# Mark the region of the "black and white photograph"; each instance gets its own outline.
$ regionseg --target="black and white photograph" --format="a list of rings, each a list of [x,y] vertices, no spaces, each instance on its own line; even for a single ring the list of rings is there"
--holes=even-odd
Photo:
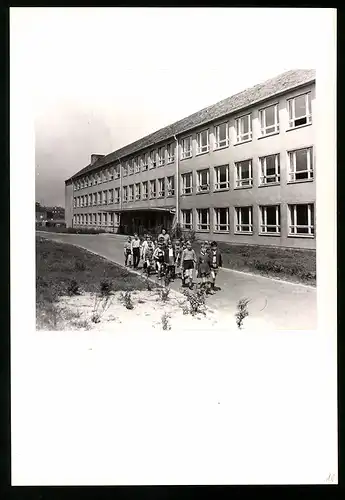
[[[11,177],[20,181],[11,190],[11,229],[19,221],[12,243],[12,338],[15,360],[12,370],[13,415],[30,414],[13,435],[16,484],[294,484],[337,483],[335,305],[336,300],[335,205],[336,10],[311,8],[85,8],[10,8],[11,69]],[[321,420],[308,421],[324,407],[332,429],[321,461],[317,462],[313,437]],[[26,409],[23,396],[34,389],[47,396],[38,421],[33,407]],[[57,429],[49,425],[57,407],[56,390],[68,409]],[[28,424],[43,433],[36,460],[28,460],[34,443]],[[105,442],[115,453],[97,473],[95,465]],[[61,453],[68,442],[72,451],[53,469],[43,457]],[[331,389],[311,389],[326,371]],[[158,432],[151,445],[145,430],[151,414],[156,415],[149,425]],[[30,370],[23,370],[24,346],[32,353]],[[59,432],[59,426],[75,429],[70,441]],[[186,452],[164,467],[165,456],[180,453]],[[188,426],[187,437],[177,431],[178,425]],[[18,219],[29,218],[26,229]],[[124,401],[136,410],[123,410]],[[20,336],[20,321],[27,326]],[[19,272],[26,267],[27,279]]]

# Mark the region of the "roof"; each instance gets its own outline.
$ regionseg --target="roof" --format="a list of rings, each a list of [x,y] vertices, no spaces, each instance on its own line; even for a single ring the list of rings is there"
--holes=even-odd
[[[293,89],[315,81],[315,70],[310,69],[308,70],[290,70],[225,99],[215,104],[205,108],[193,114],[121,148],[101,158],[93,163],[88,165],[72,176],[69,181],[81,175],[95,170],[100,167],[130,156],[142,150],[173,138],[174,135],[180,135],[224,116],[232,114],[255,104]]]

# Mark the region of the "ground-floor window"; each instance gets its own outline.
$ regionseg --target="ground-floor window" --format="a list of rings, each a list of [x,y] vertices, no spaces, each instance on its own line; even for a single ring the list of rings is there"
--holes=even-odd
[[[147,199],[148,197],[148,182],[146,181],[142,183],[142,197],[143,199]]]
[[[108,220],[107,213],[103,213],[103,225],[105,225],[106,227]]]
[[[150,197],[151,199],[156,197],[156,180],[151,180],[150,183]]]
[[[252,233],[253,229],[252,220],[252,207],[236,207],[235,209],[236,221],[236,232],[241,233]]]
[[[101,226],[102,224],[102,214],[100,213],[98,213],[98,225]]]
[[[314,236],[314,204],[296,204],[294,205],[289,205],[289,235]]]
[[[77,221],[77,219],[76,215],[73,215],[73,224],[75,225]]]
[[[137,201],[141,199],[141,187],[140,183],[136,183],[138,184],[135,184],[135,198]]]
[[[214,223],[215,231],[220,232],[228,232],[230,228],[229,221],[229,209],[230,208],[227,207],[223,208],[215,208],[214,211]]]
[[[95,212],[93,215],[93,224],[96,225],[97,225],[97,215]]]
[[[187,210],[181,210],[182,220],[182,228],[186,230],[191,230],[193,226],[193,222],[192,211],[191,209]]]
[[[92,225],[92,214],[89,214],[88,217],[89,221],[89,225]]]
[[[280,205],[271,205],[269,206],[260,206],[260,232],[263,233],[276,234],[280,234]]]
[[[201,209],[197,209],[197,230],[202,231],[209,231],[210,227],[209,209],[208,208],[205,208]]]

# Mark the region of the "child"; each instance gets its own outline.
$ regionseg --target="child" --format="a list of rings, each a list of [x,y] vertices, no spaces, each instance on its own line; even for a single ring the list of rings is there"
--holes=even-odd
[[[132,262],[131,243],[131,237],[130,235],[125,243],[124,248],[125,262],[125,266],[127,266],[127,264],[130,268]]]
[[[132,239],[131,244],[131,251],[133,258],[133,268],[137,268],[139,264],[141,255],[140,256],[141,250],[140,252],[141,242],[136,232],[134,235],[134,239]]]
[[[158,280],[160,280],[164,277],[165,271],[165,254],[163,246],[163,243],[160,241],[158,244],[157,248],[154,250],[153,257],[158,276]]]
[[[211,286],[212,290],[220,290],[219,286],[216,289],[215,284],[216,278],[218,273],[218,269],[222,267],[222,257],[216,242],[214,240],[211,244],[210,256],[211,262]]]
[[[176,274],[179,278],[181,274],[181,269],[180,271],[181,265],[181,261],[182,247],[182,243],[180,240],[176,240],[174,249],[175,251],[175,258]]]
[[[195,252],[192,248],[191,242],[189,240],[186,244],[186,248],[182,252],[181,258],[183,274],[182,279],[182,285],[183,287],[187,286],[186,281],[188,277],[189,280],[189,288],[192,289],[193,287],[193,271],[195,267],[197,261]]]
[[[212,293],[210,284],[209,280],[211,269],[211,262],[210,255],[205,244],[203,242],[201,245],[200,254],[198,258],[198,277],[201,278],[200,288],[204,290],[208,294]]]
[[[150,235],[148,235],[146,241],[144,241],[142,248],[143,267],[145,268],[148,276],[149,276],[152,269],[154,267],[153,262],[153,256],[155,248],[152,240]]]
[[[167,267],[167,277],[169,281],[174,279],[175,277],[175,260],[176,262],[175,255],[175,251],[172,242],[169,240],[165,250],[165,260]]]

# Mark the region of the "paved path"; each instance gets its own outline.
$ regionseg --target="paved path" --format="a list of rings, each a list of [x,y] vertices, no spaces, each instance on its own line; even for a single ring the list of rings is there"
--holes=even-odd
[[[237,301],[241,298],[246,297],[251,299],[248,309],[251,320],[256,318],[266,324],[269,329],[282,330],[313,330],[317,328],[317,315],[316,288],[274,280],[256,275],[241,273],[223,268],[218,274],[217,285],[222,288],[214,295],[209,297],[207,302],[210,307],[216,309],[221,309],[231,314],[235,313]],[[71,243],[91,251],[114,262],[124,264],[123,245],[126,238],[122,236],[101,234],[97,235],[84,235],[42,232],[36,231],[40,235],[56,241]],[[180,280],[172,283],[172,288],[176,290],[180,289]]]

